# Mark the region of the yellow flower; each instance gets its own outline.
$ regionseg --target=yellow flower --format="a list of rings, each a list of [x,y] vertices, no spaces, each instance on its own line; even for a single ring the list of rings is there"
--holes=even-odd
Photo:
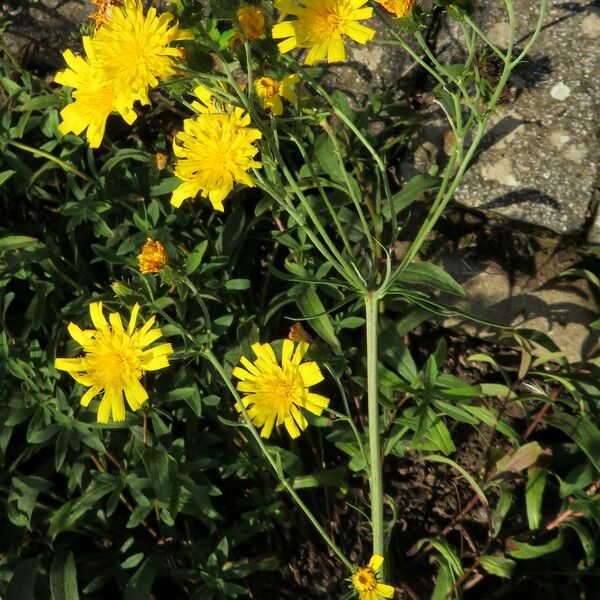
[[[358,22],[372,17],[373,8],[364,6],[368,0],[300,0],[276,0],[275,5],[282,13],[296,16],[295,20],[279,22],[273,26],[272,35],[275,39],[285,39],[277,45],[282,54],[297,48],[310,48],[304,64],[311,65],[326,58],[328,62],[343,62],[346,57],[344,38],[346,36],[361,44],[365,44],[374,37],[376,31]]]
[[[259,8],[254,6],[243,6],[237,10],[237,17],[244,34],[249,41],[254,41],[264,36],[265,30],[265,19],[263,11]]]
[[[151,329],[155,321],[154,315],[137,332],[135,328],[139,307],[138,303],[133,307],[130,320],[125,331],[119,313],[110,313],[108,322],[104,316],[101,302],[90,303],[90,316],[95,329],[82,330],[75,323],[70,323],[68,327],[70,335],[82,346],[85,356],[78,358],[55,358],[55,368],[69,373],[76,381],[89,388],[82,397],[80,401],[83,406],[87,407],[94,396],[104,391],[98,410],[97,420],[101,423],[107,423],[111,414],[114,421],[125,421],[125,409],[123,395],[132,410],[138,410],[149,396],[140,382],[143,372],[158,370],[168,366],[168,357],[173,351],[171,344],[164,343],[149,349],[143,349],[162,336],[160,328]]]
[[[115,91],[114,86],[105,80],[96,60],[91,38],[85,36],[83,40],[83,45],[87,55],[87,59],[73,54],[70,50],[65,51],[63,55],[69,67],[55,75],[55,82],[75,89],[72,94],[73,101],[61,110],[62,121],[59,126],[59,131],[64,134],[72,132],[79,136],[86,128],[86,134],[90,147],[95,148],[99,147],[103,137],[108,116],[115,110]],[[132,124],[136,118],[136,114],[130,106],[122,109],[121,115],[128,124]]]
[[[153,273],[157,273],[165,266],[168,261],[168,258],[164,247],[161,242],[151,239],[153,238],[148,237],[146,242],[137,258],[141,274]]]
[[[309,347],[306,342],[300,342],[297,347],[291,340],[284,340],[281,352],[281,367],[277,361],[275,353],[269,344],[253,344],[252,349],[257,359],[252,363],[243,355],[240,361],[244,368],[236,367],[232,374],[240,380],[237,385],[237,389],[246,395],[241,399],[253,423],[261,430],[260,435],[266,439],[270,436],[274,426],[283,424],[292,438],[297,438],[308,424],[300,409],[305,409],[316,415],[320,415],[329,404],[329,400],[323,396],[308,391],[309,387],[323,381],[323,376],[316,362],[312,361],[302,363],[302,359]],[[241,406],[236,406],[237,411],[241,412]]]
[[[209,199],[215,210],[224,211],[223,201],[237,182],[253,188],[254,184],[248,172],[249,168],[260,168],[263,164],[253,159],[259,149],[253,143],[262,137],[259,130],[249,127],[250,117],[239,108],[225,107],[226,112],[219,112],[211,102],[210,92],[204,88],[199,87],[194,91],[200,100],[191,104],[201,113],[183,122],[184,130],[178,133],[174,140],[174,152],[178,159],[174,168],[175,175],[183,182],[172,192],[171,203],[178,208],[185,199],[195,197],[198,193]]]
[[[404,18],[412,14],[414,7],[416,3],[416,0],[376,0],[374,1],[383,6],[387,11],[394,14],[399,18]]]
[[[145,16],[140,0],[125,0],[123,6],[113,10],[111,19],[96,32],[92,41],[99,62],[106,79],[115,85],[117,96],[116,106],[119,111],[121,106],[132,106],[137,99],[143,104],[149,104],[148,91],[158,85],[160,79],[173,75],[175,71],[175,59],[181,55],[181,48],[169,47],[172,42],[179,40],[194,39],[190,30],[179,30],[177,22],[170,28],[170,24],[174,17],[169,12],[158,16],[154,7],[150,8]]]
[[[121,7],[114,6],[106,14],[105,22],[95,33],[93,37],[83,37],[83,44],[86,56],[75,56],[69,49],[63,53],[68,67],[55,76],[55,82],[74,88],[72,95],[74,101],[61,111],[62,121],[58,129],[64,134],[71,132],[79,135],[86,129],[90,147],[98,148],[102,140],[108,116],[117,110],[128,124],[132,124],[137,116],[133,108],[135,102],[149,103],[148,90],[157,85],[159,80],[176,72],[174,58],[180,56],[180,49],[168,47],[172,41],[192,38],[191,32],[178,29],[177,24],[169,28],[173,16],[166,13],[157,18],[156,9],[151,8],[145,17],[139,0],[126,0]]]
[[[300,76],[296,74],[292,74],[279,81],[265,76],[256,80],[255,85],[255,92],[262,101],[264,110],[270,110],[273,115],[278,116],[283,113],[283,106],[282,97],[291,102],[296,101],[296,95],[294,87],[300,80]]]
[[[358,568],[352,576],[352,582],[359,595],[359,600],[378,600],[379,595],[385,598],[393,598],[395,590],[392,586],[377,582],[376,574],[385,559],[380,555],[373,555],[371,558],[367,567]]]

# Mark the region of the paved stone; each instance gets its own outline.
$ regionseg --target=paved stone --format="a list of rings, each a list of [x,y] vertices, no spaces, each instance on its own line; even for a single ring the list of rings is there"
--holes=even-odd
[[[544,28],[527,62],[521,66],[512,78],[516,98],[508,104],[500,107],[491,124],[493,130],[487,141],[488,146],[472,169],[467,174],[455,198],[467,206],[498,212],[510,218],[547,227],[563,235],[579,232],[589,218],[600,164],[599,124],[598,115],[600,107],[600,8],[585,0],[570,1],[550,0]],[[477,19],[495,43],[502,47],[506,46],[508,31],[502,0],[481,3],[477,11]],[[537,0],[513,0],[519,24],[517,38],[522,46],[535,24],[539,4]]]
[[[0,33],[11,51],[18,57],[25,55],[33,56],[34,65],[50,70],[54,70],[63,66],[62,51],[68,47],[75,48],[80,46],[80,31],[83,24],[89,23],[90,32],[94,27],[87,17],[95,8],[90,0],[42,0],[35,2],[31,0],[0,0],[0,7],[9,14],[9,24],[4,33]]]
[[[598,334],[589,328],[589,323],[596,319],[600,309],[590,285],[584,280],[559,278],[560,273],[569,268],[577,260],[577,256],[569,253],[539,253],[534,257],[535,265],[533,277],[508,272],[498,263],[467,251],[445,253],[436,258],[436,262],[462,283],[468,297],[463,300],[452,299],[451,303],[482,319],[503,325],[536,330],[546,334],[565,354],[570,361],[580,361],[590,357],[598,346]],[[500,337],[499,330],[468,320],[449,318],[443,320],[443,326],[461,330],[470,335],[496,342]]]

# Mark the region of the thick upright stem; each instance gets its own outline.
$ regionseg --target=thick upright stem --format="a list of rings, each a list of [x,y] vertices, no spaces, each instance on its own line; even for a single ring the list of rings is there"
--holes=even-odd
[[[371,521],[373,540],[373,554],[384,555],[383,499],[382,472],[379,423],[378,380],[377,366],[378,362],[378,352],[377,329],[379,296],[377,292],[370,291],[365,296],[366,335],[367,341],[367,380],[368,422],[370,465]]]

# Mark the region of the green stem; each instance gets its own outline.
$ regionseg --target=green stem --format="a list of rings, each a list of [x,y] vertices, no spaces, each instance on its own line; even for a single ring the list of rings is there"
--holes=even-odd
[[[303,512],[324,540],[343,563],[351,572],[355,570],[353,565],[333,540],[325,531],[316,518],[284,476],[280,468],[277,464],[250,418],[246,409],[241,401],[241,398],[230,378],[221,364],[211,350],[207,350],[204,354],[204,356],[219,374],[240,408],[247,427],[265,458],[275,473],[280,482],[294,501]]]
[[[30,153],[35,156],[41,156],[55,163],[65,170],[74,174],[87,181],[91,180],[89,176],[76,168],[51,154],[42,150],[17,142],[11,140],[7,140],[7,144]]]
[[[383,493],[379,422],[378,379],[378,347],[377,332],[379,292],[370,291],[364,297],[365,303],[367,358],[367,389],[368,411],[368,429],[370,465],[371,522],[373,541],[373,554],[385,555],[383,512]]]

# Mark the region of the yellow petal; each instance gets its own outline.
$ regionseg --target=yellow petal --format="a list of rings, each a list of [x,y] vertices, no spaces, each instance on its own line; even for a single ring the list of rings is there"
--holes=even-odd
[[[282,368],[285,370],[289,366],[294,350],[294,341],[287,339],[285,339],[282,345],[281,362]]]
[[[100,423],[108,423],[111,412],[112,405],[111,400],[111,395],[106,390],[98,408],[97,421]]]
[[[133,411],[137,411],[148,398],[147,392],[143,386],[138,380],[132,379],[128,384],[124,391],[125,391],[125,396],[130,407]]]
[[[313,361],[309,361],[299,365],[298,367],[298,371],[302,379],[304,386],[309,387],[317,384],[321,382],[324,378],[317,363]]]
[[[299,437],[300,431],[297,426],[294,420],[290,415],[284,421],[285,426],[289,434],[292,439]]]
[[[102,307],[102,301],[90,303],[89,309],[91,318],[94,325],[98,330],[104,330],[108,328],[108,323],[105,318],[103,314]]]
[[[383,556],[376,554],[371,557],[368,566],[373,572],[377,572],[381,566],[383,564],[384,560]]]
[[[88,389],[80,399],[80,404],[85,407],[88,407],[93,397],[97,395],[102,389],[100,385],[94,385]]]
[[[377,593],[385,598],[393,598],[395,592],[395,588],[392,586],[385,584],[381,583],[377,583]]]
[[[141,306],[137,303],[136,302],[132,309],[127,331],[128,335],[132,335],[135,328],[136,323],[140,307]]]
[[[61,370],[69,372],[80,372],[85,370],[86,366],[85,359],[81,358],[56,358],[54,365],[57,370]]]

